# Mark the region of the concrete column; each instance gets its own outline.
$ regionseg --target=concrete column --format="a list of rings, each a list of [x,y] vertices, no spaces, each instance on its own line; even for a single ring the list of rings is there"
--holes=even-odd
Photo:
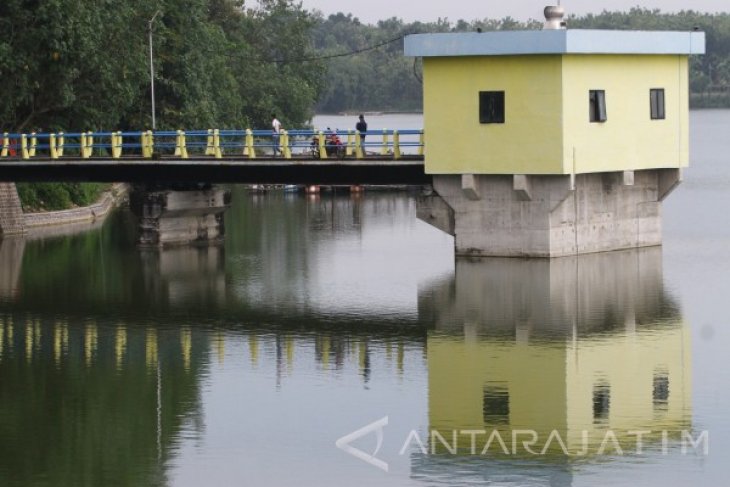
[[[136,187],[130,196],[130,207],[139,220],[139,230],[138,243],[142,246],[160,247],[177,245],[217,243],[222,241],[224,233],[224,213],[229,204],[230,192],[223,189],[214,187],[206,190],[148,190]]]
[[[0,237],[11,235],[19,235],[25,233],[23,212],[19,197],[14,183],[0,183]]]
[[[681,177],[664,169],[642,171],[565,175],[469,175],[467,179],[460,175],[434,175],[433,186],[436,194],[419,199],[417,217],[455,236],[456,255],[463,256],[531,257],[556,257],[661,245],[661,201],[668,191],[679,183]]]

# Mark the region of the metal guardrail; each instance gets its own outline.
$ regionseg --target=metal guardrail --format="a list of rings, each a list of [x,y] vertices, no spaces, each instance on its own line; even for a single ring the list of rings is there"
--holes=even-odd
[[[425,148],[424,130],[373,130],[362,133],[355,131],[282,130],[277,136],[270,130],[211,130],[175,131],[48,133],[3,133],[0,158],[14,158],[25,160],[44,157],[52,159],[72,158],[77,159],[103,158],[118,159],[131,156],[150,158],[163,156],[188,160],[191,156],[204,156],[216,159],[234,157],[251,159],[277,157],[285,159],[315,158],[320,159],[346,158],[363,159],[370,157],[400,159],[405,155],[423,156]],[[327,139],[334,134],[341,138],[341,150],[336,155]]]

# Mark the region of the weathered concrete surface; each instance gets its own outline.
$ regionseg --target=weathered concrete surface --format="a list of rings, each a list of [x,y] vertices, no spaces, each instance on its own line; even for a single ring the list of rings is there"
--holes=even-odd
[[[224,234],[224,224],[223,215],[229,203],[229,191],[215,187],[207,190],[188,190],[182,191],[166,190],[148,191],[136,189],[130,194],[130,207],[139,220],[139,234],[138,243],[142,246],[162,246],[196,244],[204,244],[221,241]]]
[[[0,238],[0,298],[12,298],[16,296],[18,292],[18,283],[22,266],[24,251],[26,242],[24,238],[17,238]]]
[[[650,246],[661,245],[661,187],[670,187],[669,181],[676,185],[679,181],[676,171],[670,175],[671,170],[646,170],[627,175],[623,172],[586,174],[572,176],[475,175],[465,183],[463,176],[434,175],[434,186],[436,192],[453,211],[456,254],[462,256],[531,257],[556,257]],[[440,229],[448,228],[448,213],[442,209],[435,211],[419,206],[418,217]],[[438,207],[430,203],[430,208]]]
[[[25,232],[23,212],[16,188],[15,183],[0,183],[0,237],[10,235],[19,235]]]

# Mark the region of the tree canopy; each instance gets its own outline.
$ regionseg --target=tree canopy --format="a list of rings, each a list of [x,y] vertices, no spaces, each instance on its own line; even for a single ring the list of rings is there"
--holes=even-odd
[[[429,23],[416,22],[406,23],[396,17],[372,25],[362,24],[356,17],[340,13],[326,17],[320,14],[313,34],[314,44],[318,51],[332,55],[346,51],[363,51],[354,55],[334,58],[328,61],[327,85],[317,104],[317,111],[329,113],[362,110],[418,111],[422,109],[422,86],[420,80],[420,64],[403,56],[401,37],[406,34],[429,32],[464,32],[524,29],[540,29],[543,23],[536,21],[519,22],[510,17],[502,19],[460,20],[454,22],[444,19]],[[653,10],[634,8],[627,12],[604,12],[598,15],[572,16],[566,19],[570,28],[657,30],[675,30],[690,31],[696,28],[707,34],[707,55],[693,56],[691,67],[691,101],[693,106],[730,106],[730,14],[709,14],[687,11],[671,14]],[[382,43],[388,43],[377,49],[366,49]]]
[[[396,17],[365,25],[354,16],[342,13],[327,16],[306,10],[295,0],[4,0],[0,5],[0,131],[145,129],[151,126],[148,26],[152,25],[158,129],[268,127],[271,113],[276,113],[286,127],[302,127],[316,111],[330,113],[349,111],[419,111],[422,106],[421,62],[403,56],[402,37],[410,33],[541,28],[538,21],[520,22],[511,18],[407,23]],[[691,76],[692,105],[697,106],[730,106],[730,14],[706,14],[690,11],[673,14],[637,8],[627,11],[568,17],[569,28],[691,30],[695,28],[707,32],[707,55],[692,57]]]
[[[291,61],[313,56],[310,31],[317,20],[294,0],[261,0],[250,5],[241,0],[19,0],[4,0],[0,5],[0,129],[16,131],[47,130],[102,130],[151,128],[151,116],[148,29],[152,25],[158,129],[268,126],[270,113],[277,112],[285,125],[300,125],[310,119],[315,102],[323,86],[323,67],[316,61],[296,64]],[[155,22],[149,22],[159,10]]]

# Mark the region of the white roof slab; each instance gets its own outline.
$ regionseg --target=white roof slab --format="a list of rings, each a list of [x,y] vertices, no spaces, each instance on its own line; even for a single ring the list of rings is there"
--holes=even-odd
[[[406,36],[404,43],[405,56],[417,57],[480,56],[590,54],[677,55],[705,54],[705,32],[590,30],[569,29],[564,30],[498,31],[478,33],[453,33],[415,34]]]

